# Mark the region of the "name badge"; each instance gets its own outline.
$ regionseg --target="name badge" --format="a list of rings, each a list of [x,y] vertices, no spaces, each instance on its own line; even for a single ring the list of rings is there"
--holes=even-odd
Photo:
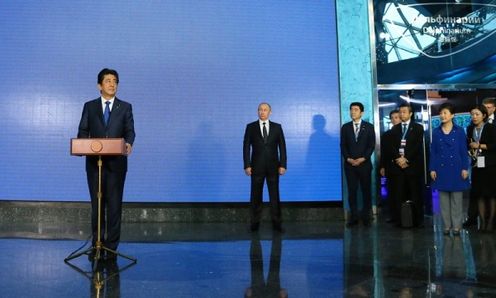
[[[477,159],[477,168],[485,168],[485,156],[478,156]]]

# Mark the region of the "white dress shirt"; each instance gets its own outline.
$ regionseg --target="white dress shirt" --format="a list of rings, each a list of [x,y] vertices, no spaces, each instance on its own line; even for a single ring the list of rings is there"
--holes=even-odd
[[[111,112],[112,110],[113,105],[115,98],[116,97],[114,97],[110,99],[106,99],[102,97],[101,96],[102,105],[102,109],[104,113],[105,111],[106,104],[104,104],[108,101],[110,101],[109,108]]]
[[[263,125],[264,127],[263,123],[267,123],[265,125],[267,133],[267,137],[269,134],[269,129],[270,131],[269,125],[269,121],[268,119],[264,121],[263,121],[259,119],[259,124],[262,137],[263,135]]]

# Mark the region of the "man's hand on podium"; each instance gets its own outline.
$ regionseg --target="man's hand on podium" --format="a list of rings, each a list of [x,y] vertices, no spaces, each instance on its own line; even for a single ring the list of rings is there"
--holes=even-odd
[[[126,154],[129,155],[131,154],[132,150],[132,145],[128,143],[126,143]]]

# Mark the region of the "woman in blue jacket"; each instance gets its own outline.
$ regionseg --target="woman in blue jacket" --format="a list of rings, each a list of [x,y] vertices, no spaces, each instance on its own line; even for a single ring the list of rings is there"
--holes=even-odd
[[[468,179],[469,159],[466,139],[466,135],[463,128],[458,126],[453,123],[454,113],[454,106],[449,103],[443,103],[439,108],[439,116],[441,120],[441,126],[433,130],[432,140],[430,154],[430,175],[433,181],[432,188],[437,189],[440,195],[440,206],[444,227],[444,234],[448,235],[452,229],[454,235],[459,235],[463,219],[463,191],[470,187]]]

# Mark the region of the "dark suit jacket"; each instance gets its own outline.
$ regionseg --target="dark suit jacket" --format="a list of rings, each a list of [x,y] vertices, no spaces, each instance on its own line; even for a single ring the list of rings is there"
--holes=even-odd
[[[375,148],[375,133],[373,125],[367,122],[362,120],[360,129],[357,140],[355,136],[353,121],[346,123],[341,127],[340,138],[340,143],[341,153],[345,161],[345,166],[353,167],[346,161],[349,158],[356,159],[362,157],[367,160],[359,166],[364,166],[366,165],[371,166],[370,158]]]
[[[493,124],[486,123],[483,128],[479,143],[487,145],[487,150],[482,150],[481,155],[485,157],[485,166],[496,166],[496,126]],[[472,124],[467,127],[467,143],[470,144],[474,139],[473,135],[474,129],[474,125]]]
[[[424,133],[423,126],[417,123],[412,120],[407,128],[405,154],[405,157],[408,161],[409,167],[403,170],[396,164],[394,160],[400,157],[399,150],[401,145],[402,133],[402,123],[396,125],[391,129],[392,133],[392,144],[391,148],[392,158],[390,161],[391,169],[392,174],[404,172],[405,174],[418,175],[422,173],[424,166],[423,146],[424,142]]]
[[[131,104],[130,104],[115,97],[108,125],[104,126],[103,111],[100,96],[99,98],[86,102],[84,106],[78,132],[78,138],[124,138],[126,143],[133,144],[135,138],[134,123]],[[103,165],[112,171],[123,172],[127,171],[127,156],[109,156],[103,158]],[[86,171],[93,171],[97,169],[97,163],[98,157],[94,156],[88,156],[86,160]]]
[[[393,134],[391,129],[382,134],[381,138],[380,147],[380,160],[379,164],[380,164],[379,168],[384,168],[387,176],[391,175],[391,167],[392,165],[390,161],[392,160],[393,156],[392,150]]]
[[[247,125],[244,136],[243,147],[243,151],[244,169],[251,167],[254,174],[268,172],[277,173],[279,167],[287,168],[287,160],[285,140],[282,128],[280,124],[270,121],[269,122],[269,132],[267,140],[267,143],[264,143],[258,120]]]

